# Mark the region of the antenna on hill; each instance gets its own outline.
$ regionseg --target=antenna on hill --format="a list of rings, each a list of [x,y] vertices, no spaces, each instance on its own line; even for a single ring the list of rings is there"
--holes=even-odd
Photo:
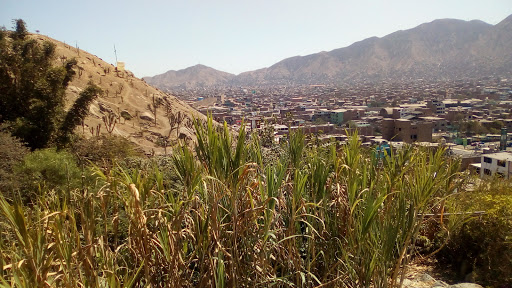
[[[116,62],[116,66],[117,68],[118,64],[117,61],[118,63],[116,48],[114,43],[114,50]]]

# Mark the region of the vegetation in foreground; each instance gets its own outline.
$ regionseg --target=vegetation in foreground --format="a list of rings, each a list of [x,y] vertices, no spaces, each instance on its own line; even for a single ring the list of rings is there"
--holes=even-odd
[[[0,198],[0,211],[2,227],[1,261],[3,285],[25,287],[51,286],[68,287],[120,287],[165,286],[169,283],[182,287],[250,287],[263,286],[292,287],[388,287],[399,286],[411,258],[416,252],[415,245],[423,227],[424,214],[439,211],[445,200],[460,192],[461,184],[458,162],[445,157],[442,149],[436,152],[410,147],[386,155],[363,147],[355,136],[342,146],[305,144],[305,137],[300,133],[292,134],[278,157],[263,164],[262,151],[256,134],[248,141],[243,128],[237,138],[233,137],[226,127],[217,129],[211,121],[196,124],[197,142],[195,152],[187,147],[176,147],[171,157],[149,162],[131,158],[101,167],[91,164],[80,168],[68,159],[72,155],[50,150],[31,152],[20,165],[27,182]],[[34,179],[28,175],[41,175],[59,165],[65,167]]]

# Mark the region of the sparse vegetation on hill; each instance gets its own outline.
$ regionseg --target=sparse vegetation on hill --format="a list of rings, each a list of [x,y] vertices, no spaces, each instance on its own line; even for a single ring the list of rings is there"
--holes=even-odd
[[[74,107],[68,112],[64,111],[66,89],[75,74],[74,70],[76,63],[75,59],[66,60],[60,67],[53,64],[56,57],[55,45],[50,42],[46,41],[41,44],[33,39],[29,38],[23,20],[17,19],[15,23],[15,32],[0,31],[0,45],[1,49],[0,60],[0,123],[4,124],[13,135],[18,137],[32,149],[43,148],[59,141],[65,141],[86,115],[84,112],[80,113],[78,111],[87,111],[89,104],[95,96],[101,93],[101,89],[91,84],[86,89],[74,103]],[[83,101],[84,97],[91,98],[87,101]]]
[[[171,143],[179,137],[193,140],[193,131],[191,123],[194,118],[205,119],[206,117],[173,96],[160,91],[137,78],[128,70],[119,70],[114,66],[85,51],[42,35],[27,33],[24,21],[19,20],[20,28],[14,27],[13,31],[1,31],[0,86],[1,95],[0,104],[0,122],[9,123],[10,131],[34,148],[40,148],[55,144],[64,145],[70,141],[70,135],[75,133],[87,138],[104,134],[118,135],[126,138],[140,147],[147,153],[163,154],[164,150],[159,143],[159,138],[167,137]],[[178,132],[169,122],[169,115],[178,113],[185,118]],[[155,110],[149,109],[154,100],[162,104]]]

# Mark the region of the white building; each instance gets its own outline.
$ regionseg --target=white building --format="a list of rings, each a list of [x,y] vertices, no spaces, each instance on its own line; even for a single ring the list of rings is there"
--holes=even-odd
[[[504,152],[498,152],[500,153],[484,154],[481,157],[481,161],[480,174],[481,178],[488,176],[492,176],[496,174],[503,176],[505,179],[509,179],[512,175],[512,153]]]
[[[274,131],[275,133],[280,134],[285,134],[289,132],[289,130],[288,126],[279,124],[275,124],[273,125]]]
[[[432,103],[434,110],[433,108],[435,114],[445,114],[445,110],[446,108],[445,103],[439,100],[435,99],[431,101],[433,102]]]

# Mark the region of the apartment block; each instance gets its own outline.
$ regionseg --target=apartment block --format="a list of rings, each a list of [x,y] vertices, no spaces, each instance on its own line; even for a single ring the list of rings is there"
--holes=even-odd
[[[414,121],[403,119],[384,119],[381,126],[382,136],[385,139],[391,141],[401,141],[406,143],[419,142],[432,142],[432,136],[433,122],[426,122]]]

